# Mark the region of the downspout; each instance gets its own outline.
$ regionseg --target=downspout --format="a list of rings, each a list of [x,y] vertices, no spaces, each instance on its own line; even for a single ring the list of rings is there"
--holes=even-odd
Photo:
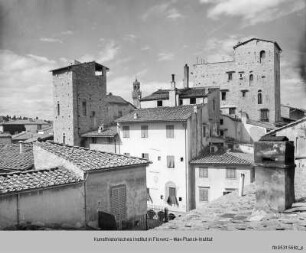
[[[88,172],[86,172],[84,182],[84,220],[85,230],[87,227],[87,184],[86,184],[88,176]]]
[[[188,178],[189,180],[188,175],[188,158],[187,160],[188,155],[187,148],[188,148],[187,141],[187,128],[188,120],[185,125],[185,165],[186,181],[186,212],[189,208],[188,209],[189,205],[189,202],[187,201],[188,199]]]
[[[16,202],[17,206],[17,218],[16,216],[17,220],[17,224],[19,227],[20,223],[20,202],[19,204],[20,200],[20,195],[18,192],[17,197],[17,204]]]

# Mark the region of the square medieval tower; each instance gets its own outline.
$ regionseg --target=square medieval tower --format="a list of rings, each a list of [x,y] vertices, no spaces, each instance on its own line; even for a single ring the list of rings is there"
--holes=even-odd
[[[104,122],[106,118],[106,107],[104,106],[106,93],[106,84],[108,68],[95,62],[81,63],[76,61],[74,64],[51,71],[53,76],[53,86],[54,128],[54,141],[60,143],[77,146],[81,146],[81,134],[98,128],[98,126]]]

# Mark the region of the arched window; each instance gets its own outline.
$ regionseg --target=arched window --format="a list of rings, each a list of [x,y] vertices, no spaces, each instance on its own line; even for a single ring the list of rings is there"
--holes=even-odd
[[[260,90],[258,90],[258,104],[262,104],[262,91]]]
[[[266,56],[266,52],[263,50],[261,51],[260,52],[260,63],[262,63]]]
[[[250,74],[249,77],[249,84],[251,85],[253,82],[254,77],[253,74]]]

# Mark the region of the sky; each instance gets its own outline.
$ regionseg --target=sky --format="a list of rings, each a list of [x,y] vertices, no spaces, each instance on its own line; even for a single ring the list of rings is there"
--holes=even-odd
[[[192,72],[192,66],[199,58],[211,62],[229,59],[233,52],[233,46],[242,41],[253,37],[276,41],[282,49],[281,60],[281,103],[306,109],[306,86],[300,77],[298,65],[300,57],[305,55],[302,45],[306,43],[304,34],[306,21],[305,0],[142,0],[0,0],[0,115],[15,115],[53,119],[52,78],[50,70],[67,65],[75,59],[83,62],[93,60],[110,68],[107,84],[107,91],[131,101],[132,84],[136,77],[140,81],[143,97],[160,88],[170,88],[171,74],[175,74],[178,87],[182,86],[183,67],[186,62]]]

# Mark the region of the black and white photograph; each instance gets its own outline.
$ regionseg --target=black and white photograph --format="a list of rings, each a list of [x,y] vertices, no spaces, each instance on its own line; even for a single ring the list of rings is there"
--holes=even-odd
[[[104,252],[120,250],[127,252],[166,250],[174,252],[306,252],[306,0],[10,0],[0,0],[0,252]]]

